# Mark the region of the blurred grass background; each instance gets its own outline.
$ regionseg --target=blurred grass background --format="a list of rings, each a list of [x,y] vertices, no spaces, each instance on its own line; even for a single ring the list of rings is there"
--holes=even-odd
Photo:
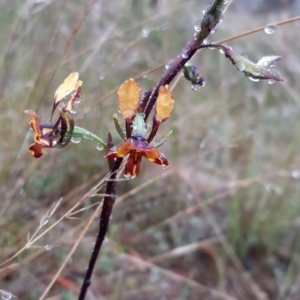
[[[299,21],[276,28],[275,34],[268,35],[263,31],[228,42],[235,50],[257,62],[263,55],[283,55],[277,68],[287,80],[283,83],[252,82],[239,72],[216,50],[204,50],[193,59],[206,81],[206,87],[194,92],[189,83],[181,78],[174,90],[175,109],[170,120],[161,126],[158,137],[162,137],[172,128],[174,133],[161,149],[169,159],[170,167],[166,170],[145,161],[138,179],[119,182],[117,203],[114,210],[109,235],[97,264],[88,299],[290,299],[300,300],[300,242],[298,233],[300,208],[299,188],[300,172],[300,89],[299,82],[300,58]],[[44,228],[55,222],[89,190],[107,174],[107,165],[102,152],[97,151],[95,142],[86,140],[62,150],[48,149],[42,159],[36,160],[26,151],[34,136],[28,129],[29,117],[23,113],[24,109],[36,109],[44,121],[49,120],[54,91],[69,73],[78,71],[83,82],[83,100],[75,117],[77,125],[88,129],[105,139],[108,131],[112,132],[116,145],[120,142],[113,125],[112,116],[117,110],[116,88],[126,79],[136,77],[144,90],[154,86],[164,71],[164,66],[185,44],[193,34],[195,21],[200,18],[207,1],[14,1],[2,0],[0,4],[0,65],[1,147],[0,257],[2,263],[24,246],[29,233],[33,234],[54,202],[63,197],[62,202]],[[77,219],[67,218],[0,270],[0,289],[9,291],[21,299],[38,299],[66,257],[94,209],[90,208],[76,215]],[[211,40],[218,41],[242,32],[295,16],[295,7],[287,1],[278,1],[277,10],[251,11],[239,1],[234,1]],[[98,223],[96,219],[48,295],[52,299],[76,299],[97,231]],[[88,207],[100,199],[96,197],[83,202],[82,207]]]

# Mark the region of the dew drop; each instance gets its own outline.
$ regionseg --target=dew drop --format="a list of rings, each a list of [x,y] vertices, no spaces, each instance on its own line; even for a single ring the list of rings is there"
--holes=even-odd
[[[8,300],[12,299],[12,293],[8,291],[2,290],[1,291],[1,299],[4,300]]]
[[[246,66],[245,62],[241,61],[237,61],[235,65],[238,70],[240,71],[244,71],[246,67]]]
[[[189,52],[188,50],[183,50],[181,55],[183,59],[184,57],[184,59],[188,58]]]
[[[277,81],[273,79],[269,79],[268,82],[270,85],[275,83]]]
[[[97,150],[102,151],[104,149],[103,145],[102,145],[99,143],[97,143],[96,148]]]
[[[52,245],[48,245],[48,244],[44,246],[44,249],[47,251],[51,250],[53,246]]]
[[[77,96],[74,102],[74,104],[78,105],[80,103],[82,99],[80,95],[78,96]]]
[[[210,7],[210,5],[207,5],[202,11],[203,15],[205,15],[206,14]]]
[[[220,47],[219,51],[222,55],[223,54],[226,52],[221,48]]]
[[[264,28],[265,33],[270,34],[272,34],[276,31],[276,27],[272,25],[268,26]]]
[[[71,140],[72,143],[77,144],[81,142],[82,138],[80,137],[72,137]]]
[[[230,1],[228,0],[224,0],[223,3],[225,5]]]
[[[206,45],[210,44],[211,40],[210,41],[210,37],[208,37],[204,39],[203,44]]]
[[[259,82],[260,80],[261,79],[254,77],[250,76],[248,77],[251,81],[255,82]]]
[[[214,28],[213,28],[210,33],[212,34],[216,33],[217,30]]]
[[[162,166],[163,169],[167,169],[168,167],[169,166],[164,166],[166,165]]]
[[[128,179],[133,179],[137,176],[136,175],[124,174],[124,177]]]
[[[195,91],[199,90],[202,86],[199,84],[192,84],[191,87],[192,90]]]
[[[71,115],[72,114],[76,114],[78,110],[78,104],[74,103],[71,109],[70,110]]]
[[[201,30],[201,21],[203,20],[197,20],[194,25],[194,28],[196,32],[200,32]]]
[[[168,69],[169,69],[173,62],[173,60],[170,60],[166,63],[165,68]]]
[[[142,37],[147,38],[149,36],[150,30],[146,27],[142,29]]]
[[[291,172],[291,176],[295,179],[299,179],[300,177],[300,171],[296,170],[294,170]]]

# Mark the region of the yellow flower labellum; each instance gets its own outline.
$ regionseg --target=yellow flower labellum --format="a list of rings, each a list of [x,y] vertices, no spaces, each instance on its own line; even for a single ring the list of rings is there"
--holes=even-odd
[[[174,100],[173,100],[171,92],[168,85],[166,85],[159,88],[159,89],[156,107],[156,120],[161,123],[162,122],[166,121],[170,116],[174,106]]]
[[[78,85],[82,85],[82,82],[77,80],[79,80],[79,74],[78,72],[74,72],[70,74],[58,88],[55,93],[54,97],[54,101],[55,105],[75,90],[76,90]]]
[[[119,108],[122,115],[126,122],[131,122],[134,116],[137,111],[141,93],[141,89],[139,84],[133,79],[129,79],[124,82],[119,88],[117,93],[119,101]]]

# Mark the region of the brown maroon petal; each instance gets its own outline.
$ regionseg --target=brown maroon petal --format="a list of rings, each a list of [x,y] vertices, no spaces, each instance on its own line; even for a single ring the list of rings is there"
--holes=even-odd
[[[115,158],[122,157],[126,156],[129,152],[133,150],[134,148],[133,144],[128,140],[127,140],[117,147],[114,147],[110,149],[107,153],[105,157],[108,158]]]
[[[24,111],[25,113],[30,115],[31,119],[30,123],[29,124],[33,130],[35,135],[34,137],[35,141],[38,141],[42,136],[41,129],[40,131],[40,126],[41,120],[39,116],[35,111],[29,109]]]
[[[124,175],[127,177],[132,179],[138,175],[140,171],[142,158],[142,154],[141,152],[131,151],[129,156],[126,162],[124,171]]]
[[[35,158],[38,158],[42,156],[44,152],[45,147],[43,145],[36,143],[35,143],[31,145],[30,144],[29,151]]]
[[[143,152],[143,155],[150,161],[163,166],[166,167],[169,165],[167,160],[165,156],[161,153],[159,153],[157,149],[154,147],[149,147],[148,149]]]

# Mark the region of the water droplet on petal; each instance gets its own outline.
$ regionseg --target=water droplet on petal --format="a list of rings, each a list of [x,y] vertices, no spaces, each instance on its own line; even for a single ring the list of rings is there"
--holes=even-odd
[[[270,34],[272,34],[276,31],[276,27],[272,25],[268,26],[264,28],[265,33]]]
[[[12,293],[8,291],[2,290],[0,291],[1,295],[1,299],[4,300],[8,300],[12,299]]]
[[[71,140],[72,143],[77,144],[81,142],[82,138],[80,137],[72,137]]]
[[[133,179],[137,176],[136,175],[124,174],[124,177],[128,179]]]
[[[103,145],[102,145],[99,143],[97,143],[96,148],[97,150],[102,151],[104,149]]]

